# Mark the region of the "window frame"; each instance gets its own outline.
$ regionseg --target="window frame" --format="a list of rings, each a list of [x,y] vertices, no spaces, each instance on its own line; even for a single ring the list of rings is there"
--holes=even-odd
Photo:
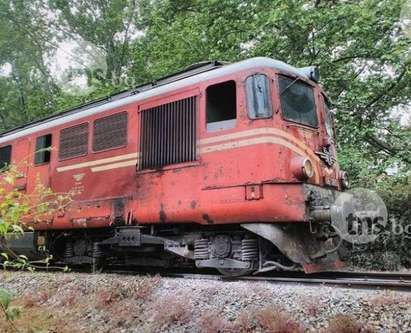
[[[37,141],[38,139],[49,135],[51,136],[51,140],[49,148],[51,148],[53,143],[53,134],[51,133],[46,133],[48,134],[41,135],[36,137],[35,147],[34,156],[34,166],[39,166],[43,165],[48,164],[51,162],[51,155],[52,151],[50,149],[49,154],[49,160],[45,162],[38,163],[36,162],[37,150]],[[42,148],[40,149],[44,149],[46,148]],[[44,152],[46,152],[45,150]]]
[[[203,91],[204,101],[204,129],[206,133],[211,133],[229,130],[235,129],[238,125],[239,113],[239,87],[238,83],[235,78],[225,78],[217,82],[210,83],[205,87]],[[207,106],[208,98],[207,89],[210,87],[226,83],[228,82],[233,82],[235,90],[235,118],[224,120],[212,122],[207,122]],[[217,128],[219,124],[224,125],[223,128]],[[208,125],[212,125],[215,124],[215,128]]]
[[[95,119],[92,124],[92,128],[91,139],[89,143],[91,146],[91,151],[93,154],[100,153],[108,151],[115,149],[126,148],[128,145],[128,136],[129,132],[128,128],[129,124],[129,115],[128,111],[124,110],[124,111],[117,112],[106,116]],[[125,142],[123,145],[119,146],[112,147],[100,150],[95,150],[94,147],[95,127],[96,120],[97,121],[103,119],[120,114],[122,114],[123,113],[127,114],[126,115],[126,129]]]
[[[326,135],[330,138],[332,144],[333,142],[333,145],[336,141],[336,135],[335,118],[336,114],[332,110],[332,104],[330,100],[325,94],[324,92],[321,92],[321,97],[323,105],[324,115],[324,126]],[[329,135],[327,128],[328,116],[331,115],[332,117],[332,127],[331,125],[332,136]]]
[[[320,122],[318,104],[317,90],[316,86],[309,82],[298,76],[294,76],[281,73],[276,73],[276,82],[277,92],[276,97],[277,95],[279,105],[278,105],[280,112],[282,120],[291,123],[291,124],[313,130],[319,130],[319,126]],[[284,77],[293,81],[300,81],[312,88],[314,98],[315,114],[317,122],[317,125],[315,126],[288,119],[284,115],[282,104],[281,105],[280,77]]]
[[[10,144],[0,147],[0,150],[5,148],[10,147],[10,151],[9,155],[10,155],[8,164],[4,164],[2,167],[0,164],[0,172],[2,172],[7,171],[9,166],[11,165],[12,159],[13,149],[13,145],[11,144]],[[8,167],[5,167],[6,166]]]
[[[87,156],[89,152],[90,138],[90,121],[86,121],[66,127],[62,128],[59,130],[58,141],[58,161],[64,161],[81,157]],[[63,130],[83,125],[86,124],[87,126],[87,148],[84,154],[78,155],[62,158],[60,157],[61,145],[61,134]]]
[[[274,107],[272,89],[272,79],[270,79],[270,76],[265,73],[261,72],[257,72],[247,76],[244,81],[244,87],[246,106],[247,117],[251,120],[268,119],[272,119],[274,115]],[[252,118],[250,112],[249,103],[249,99],[247,85],[247,80],[252,77],[259,75],[263,75],[266,77],[267,81],[268,93],[269,95],[267,99],[269,103],[270,111],[270,115],[261,117],[258,117]]]

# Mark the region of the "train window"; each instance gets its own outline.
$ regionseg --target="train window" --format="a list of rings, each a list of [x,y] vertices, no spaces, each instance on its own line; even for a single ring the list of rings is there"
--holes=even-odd
[[[317,127],[318,123],[313,88],[309,85],[297,79],[291,79],[287,77],[280,76],[279,79],[280,97],[283,116],[285,119],[306,125],[313,127]]]
[[[235,127],[236,113],[236,86],[234,81],[228,81],[210,86],[206,89],[206,114],[207,130],[212,131],[214,130],[227,129]]]
[[[35,163],[36,165],[50,162],[51,152],[52,136],[51,134],[46,134],[48,135],[41,136],[36,139],[35,158]]]
[[[266,118],[270,118],[272,115],[272,108],[270,91],[269,80],[267,76],[263,74],[254,74],[256,75],[249,76],[246,80],[246,94],[248,110],[248,114],[251,119]]]
[[[82,156],[87,154],[88,148],[88,123],[82,123],[84,124],[77,125],[67,128],[61,130],[60,133],[59,156],[59,159],[62,160],[78,156]]]
[[[12,147],[13,146],[9,145],[0,148],[0,170],[2,170],[6,169],[9,164],[10,166],[11,161],[11,157]]]
[[[123,112],[112,115],[98,119],[94,122],[93,143],[93,151],[101,151],[113,148],[125,146],[127,143],[127,112]]]

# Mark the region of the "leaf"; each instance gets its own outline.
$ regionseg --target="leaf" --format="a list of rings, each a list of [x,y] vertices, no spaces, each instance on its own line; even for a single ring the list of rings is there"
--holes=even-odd
[[[7,309],[8,308],[10,303],[12,299],[12,297],[11,293],[7,290],[3,288],[0,288],[0,305],[5,309]]]
[[[6,311],[6,315],[7,319],[12,321],[18,319],[21,315],[22,311],[22,307],[18,306],[9,306]]]

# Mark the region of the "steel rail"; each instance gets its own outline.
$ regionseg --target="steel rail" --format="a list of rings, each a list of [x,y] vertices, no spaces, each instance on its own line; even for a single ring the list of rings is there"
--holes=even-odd
[[[134,269],[122,269],[112,266],[106,268],[103,273],[108,274],[131,275],[160,275],[161,277],[190,279],[214,280],[231,282],[236,281],[249,281],[260,282],[277,283],[325,285],[343,286],[352,288],[375,289],[381,288],[386,289],[403,290],[401,291],[411,292],[411,273],[391,272],[369,272],[347,271],[339,271],[309,274],[305,274],[302,272],[278,272],[256,276],[250,276],[230,277],[207,272],[206,274],[198,271],[189,270],[185,272],[176,272],[164,270],[149,270],[145,269],[137,271]],[[79,267],[73,268],[67,273],[90,273],[90,271]],[[38,271],[54,273],[62,270],[55,267],[41,269],[39,266]]]
[[[349,278],[349,272],[344,272],[345,277],[340,276],[330,277],[311,277],[308,275],[295,277],[287,276],[254,276],[232,277],[228,277],[220,275],[208,274],[199,274],[173,273],[159,274],[164,277],[191,279],[217,280],[222,281],[252,281],[276,283],[276,282],[304,284],[329,285],[337,285],[355,288],[365,288],[363,289],[375,288],[394,289],[411,292],[411,274],[406,274],[400,278],[395,278],[391,277],[387,278],[382,278],[381,275],[377,278],[365,277],[358,277],[358,275],[365,276],[363,275],[368,273],[356,272]],[[389,274],[381,274],[385,276]],[[396,273],[392,275],[397,275]]]

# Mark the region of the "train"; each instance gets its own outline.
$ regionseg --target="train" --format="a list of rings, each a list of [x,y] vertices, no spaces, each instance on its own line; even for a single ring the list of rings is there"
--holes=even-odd
[[[58,193],[76,192],[74,200],[67,209],[47,221],[36,223],[18,239],[10,241],[11,248],[30,257],[49,254],[55,263],[70,265],[89,265],[95,272],[109,265],[123,265],[135,267],[185,267],[215,269],[224,275],[235,276],[273,271],[302,271],[310,273],[342,268],[344,264],[337,253],[342,237],[333,223],[333,205],[337,197],[349,187],[348,174],[339,168],[336,153],[335,113],[327,96],[319,83],[319,71],[315,66],[298,68],[270,58],[258,57],[232,63],[209,61],[196,64],[153,82],[136,87],[21,126],[0,134],[0,165],[17,163],[26,156],[34,156],[18,180],[19,191],[31,194],[37,181]]]

